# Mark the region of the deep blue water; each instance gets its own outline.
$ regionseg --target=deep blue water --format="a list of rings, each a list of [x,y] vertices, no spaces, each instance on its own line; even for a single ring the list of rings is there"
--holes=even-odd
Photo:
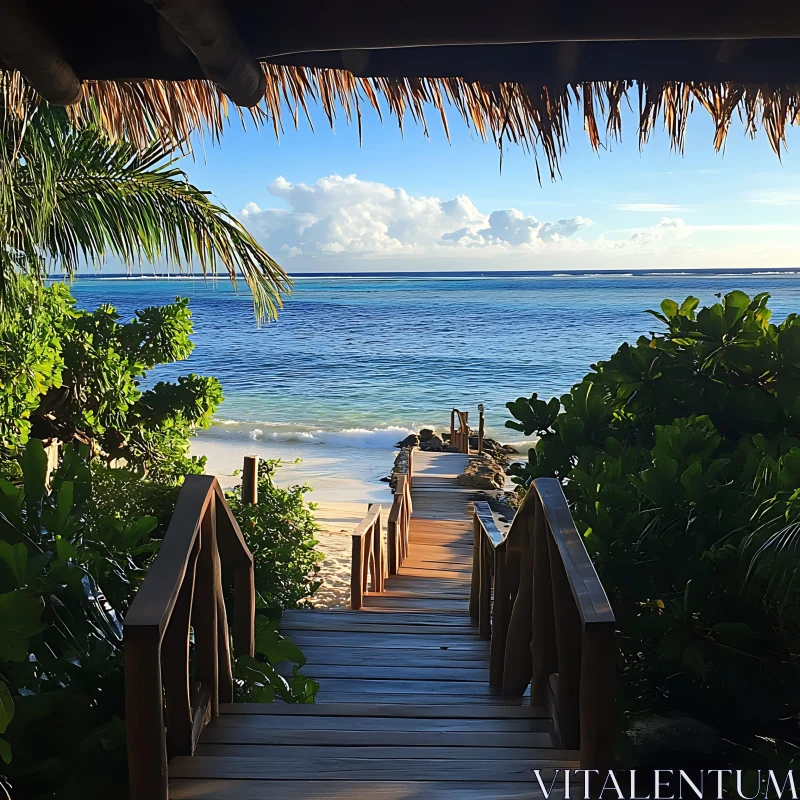
[[[227,280],[78,278],[72,289],[83,308],[111,302],[125,318],[138,308],[188,295],[195,322],[195,351],[187,362],[160,368],[152,374],[162,380],[190,371],[219,377],[226,397],[217,417],[276,439],[300,440],[324,432],[331,445],[342,436],[384,443],[396,436],[379,432],[386,427],[414,428],[424,424],[446,425],[451,405],[470,410],[483,401],[490,429],[503,428],[506,401],[534,391],[545,397],[565,391],[588,370],[590,364],[611,354],[622,343],[659,326],[645,311],[669,297],[680,301],[691,293],[710,303],[716,293],[739,289],[751,294],[770,291],[775,318],[800,310],[800,275],[792,273],[733,274],[729,273],[558,275],[547,274],[485,275],[299,277],[278,321],[258,327],[246,289],[236,293]]]

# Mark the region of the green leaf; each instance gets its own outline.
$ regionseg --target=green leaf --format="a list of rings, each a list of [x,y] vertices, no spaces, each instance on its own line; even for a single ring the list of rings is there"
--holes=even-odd
[[[25,585],[27,578],[28,550],[26,546],[22,543],[12,545],[5,541],[0,541],[0,562],[2,562],[2,569],[7,573],[14,588],[20,588]]]
[[[13,698],[7,685],[0,680],[0,734],[5,733],[15,714],[15,706]]]
[[[11,747],[8,741],[1,737],[0,738],[0,758],[7,764],[11,763],[12,759],[12,754]]]
[[[44,607],[38,599],[21,590],[16,590],[10,593],[0,594],[0,662],[20,662],[26,659],[28,652],[28,643],[30,638],[45,630],[47,626],[42,624],[41,617]]]
[[[30,509],[41,505],[46,489],[47,456],[41,441],[37,439],[30,439],[27,444],[22,456],[22,465],[26,507]]]
[[[751,643],[754,638],[755,634],[752,628],[744,622],[719,622],[714,625],[712,630],[721,643],[740,649],[745,648]]]
[[[660,306],[663,312],[667,319],[671,319],[677,315],[679,311],[679,306],[674,300],[666,299],[661,302]]]
[[[70,481],[64,481],[58,491],[54,533],[59,534],[63,531],[68,521],[73,506],[74,484]]]

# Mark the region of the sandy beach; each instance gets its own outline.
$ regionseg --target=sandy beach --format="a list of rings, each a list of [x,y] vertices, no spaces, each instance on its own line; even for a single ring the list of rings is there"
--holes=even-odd
[[[380,503],[383,507],[384,531],[392,501],[392,493],[387,483],[353,477],[353,460],[364,457],[363,449],[351,454],[338,449],[335,454],[326,452],[324,447],[308,448],[287,443],[279,447],[254,440],[249,442],[238,438],[227,441],[219,437],[219,429],[212,429],[216,436],[202,433],[192,441],[192,454],[207,456],[206,471],[217,476],[224,489],[233,488],[240,480],[233,472],[241,468],[244,455],[253,455],[271,459],[280,458],[283,462],[275,478],[280,487],[307,483],[314,488],[306,498],[316,505],[315,516],[320,528],[318,536],[319,548],[325,557],[320,574],[322,585],[312,598],[316,607],[347,607],[350,598],[351,533],[366,514],[369,503]],[[387,450],[369,454],[370,465],[389,475],[396,451]],[[358,463],[357,471],[364,471],[364,463]],[[385,460],[385,469],[380,468]],[[294,462],[302,456],[300,463]]]

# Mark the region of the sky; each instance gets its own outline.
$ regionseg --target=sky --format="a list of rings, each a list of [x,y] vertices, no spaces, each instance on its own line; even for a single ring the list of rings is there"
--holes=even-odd
[[[625,116],[622,142],[611,141],[594,153],[574,110],[569,146],[561,162],[562,177],[552,182],[545,173],[539,185],[533,156],[509,144],[501,160],[495,144],[482,141],[451,112],[449,141],[433,111],[429,116],[429,137],[410,120],[402,133],[393,117],[380,122],[369,109],[364,112],[362,142],[355,126],[339,120],[333,131],[320,113],[313,114],[313,132],[307,122],[286,129],[278,141],[271,129],[245,130],[235,121],[217,145],[197,145],[194,158],[181,162],[191,181],[229,209],[288,272],[537,269],[775,268],[800,266],[800,132],[790,131],[787,150],[779,160],[762,133],[753,142],[734,121],[723,154],[713,151],[713,124],[699,108],[690,121],[684,155],[672,152],[666,135],[658,130],[640,152],[634,113]]]

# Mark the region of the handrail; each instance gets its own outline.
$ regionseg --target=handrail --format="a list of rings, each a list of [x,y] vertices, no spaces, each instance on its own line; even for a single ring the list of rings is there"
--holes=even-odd
[[[398,475],[393,504],[389,514],[387,535],[388,541],[388,575],[396,575],[408,554],[409,544],[410,519],[412,514],[411,481],[407,475]]]
[[[490,683],[508,696],[522,696],[530,683],[532,704],[546,706],[552,714],[557,747],[580,750],[580,767],[586,769],[605,769],[611,765],[613,700],[615,677],[615,619],[608,598],[577,530],[559,481],[542,477],[532,483],[504,540],[496,526],[487,503],[475,503],[473,577],[470,613],[479,623],[481,635],[491,639]]]
[[[350,608],[354,610],[361,610],[363,603],[363,597],[368,588],[368,578],[372,592],[382,592],[387,571],[387,564],[384,551],[381,521],[381,504],[371,504],[368,508],[368,513],[352,534],[351,597]]]
[[[124,622],[126,719],[130,793],[131,800],[168,800],[168,757],[192,754],[204,725],[219,714],[219,703],[233,701],[233,682],[229,632],[223,595],[221,565],[229,565],[234,572],[233,639],[235,657],[254,654],[255,591],[253,559],[216,478],[208,475],[187,475],[160,550],[135,596]],[[190,675],[190,631],[194,634],[194,677]]]
[[[460,453],[469,455],[469,443],[470,431],[468,423],[468,412],[463,412],[453,407],[451,411],[450,436],[450,445],[457,448]],[[459,429],[455,429],[456,418],[458,419]]]

